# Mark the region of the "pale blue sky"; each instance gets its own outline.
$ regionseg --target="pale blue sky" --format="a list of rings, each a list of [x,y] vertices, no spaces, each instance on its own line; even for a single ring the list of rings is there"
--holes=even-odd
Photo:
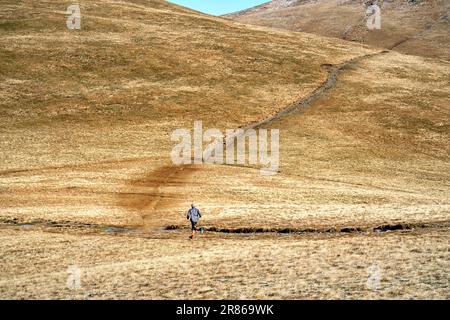
[[[237,11],[255,6],[264,3],[268,2],[270,0],[169,0],[169,2],[175,3],[195,10],[214,15],[220,15]]]

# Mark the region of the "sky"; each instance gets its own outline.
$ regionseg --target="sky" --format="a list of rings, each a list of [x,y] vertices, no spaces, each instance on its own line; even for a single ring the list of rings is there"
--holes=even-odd
[[[168,0],[170,2],[212,15],[220,15],[237,11],[249,8],[270,1],[268,0]]]

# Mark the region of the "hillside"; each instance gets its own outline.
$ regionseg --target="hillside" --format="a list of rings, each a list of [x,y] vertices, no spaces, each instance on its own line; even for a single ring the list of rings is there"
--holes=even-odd
[[[448,1],[442,0],[402,0],[380,1],[336,0],[294,0],[290,1],[282,0],[275,0],[256,7],[232,14],[226,15],[226,17],[244,23],[305,32],[348,40],[394,50],[402,53],[449,60],[450,27],[449,18],[450,9]],[[378,3],[381,10],[381,30],[369,30],[366,25],[367,21],[366,11],[367,5],[373,3]]]
[[[190,11],[161,1],[107,2],[88,2],[82,5],[82,30],[68,30],[65,23],[64,6],[60,1],[11,3],[3,11],[2,45],[0,50],[2,99],[0,105],[2,151],[0,155],[1,179],[6,188],[0,195],[4,214],[55,218],[60,216],[122,224],[141,223],[140,212],[131,216],[126,209],[112,209],[123,202],[118,193],[128,186],[129,182],[171,165],[170,152],[175,144],[169,137],[178,128],[192,128],[195,120],[202,120],[205,128],[235,128],[266,118],[319,86],[327,74],[321,65],[338,63],[372,50],[359,46],[349,46],[339,41],[278,31],[268,31],[258,28],[250,28]],[[18,177],[23,184],[9,184]]]
[[[0,298],[117,299],[225,298],[229,299],[300,298],[446,298],[448,294],[448,233],[450,210],[450,62],[408,55],[333,38],[243,24],[202,14],[160,0],[106,1],[97,0],[81,2],[81,30],[66,29],[65,1],[14,1],[1,1],[0,20],[0,240]],[[192,129],[196,120],[202,120],[204,128],[231,129],[241,127],[280,129],[280,171],[274,176],[262,176],[256,165],[174,165],[170,159],[172,131],[182,128]],[[185,213],[192,201],[202,210],[207,233],[188,243],[189,231]],[[68,266],[77,265],[83,270],[82,289],[73,292],[65,287]],[[382,289],[373,290],[367,287],[367,269],[375,264],[383,270]],[[202,280],[200,286],[192,281],[193,276]]]

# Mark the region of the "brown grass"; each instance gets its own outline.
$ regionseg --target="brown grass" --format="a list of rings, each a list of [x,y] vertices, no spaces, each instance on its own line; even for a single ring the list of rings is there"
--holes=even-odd
[[[336,84],[306,108],[271,123],[265,127],[281,129],[281,173],[264,178],[255,167],[222,165],[172,166],[170,159],[172,130],[192,127],[195,120],[203,120],[204,128],[235,128],[266,119],[317,89],[326,80],[330,67],[378,50],[340,40],[245,25],[196,13],[162,1],[130,1],[91,1],[82,3],[82,31],[65,30],[65,6],[62,1],[20,2],[6,1],[0,14],[0,125],[0,220],[16,219],[25,223],[40,219],[63,227],[0,225],[1,250],[0,298],[94,298],[448,298],[448,227],[382,234],[285,236],[265,235],[229,235],[210,233],[190,243],[184,230],[164,231],[167,225],[186,225],[185,213],[192,201],[198,204],[204,215],[201,225],[218,228],[314,228],[357,227],[402,223],[430,223],[449,220],[450,207],[449,162],[449,62],[389,53],[364,59],[343,69]],[[77,264],[83,269],[83,290],[74,292],[65,288],[67,266]],[[367,290],[367,267],[377,263],[384,271],[382,291]],[[112,236],[102,229],[108,227],[129,227],[133,232]]]
[[[449,267],[448,242],[448,232],[435,231],[422,234],[389,234],[374,236],[354,236],[315,238],[283,236],[261,239],[244,238],[229,236],[217,238],[199,238],[194,244],[186,241],[185,237],[169,240],[106,236],[85,236],[43,233],[35,231],[0,230],[1,250],[2,278],[0,282],[0,294],[2,298],[87,299],[258,299],[389,299],[393,298],[418,299],[448,298]],[[81,270],[81,289],[73,290],[66,289],[67,267],[76,264]],[[380,267],[380,289],[372,290],[367,285],[369,267],[374,265]]]
[[[280,0],[276,0],[250,10],[227,15],[228,18],[245,23],[304,32],[343,39],[385,48],[393,49],[401,53],[450,60],[449,36],[450,26],[448,18],[449,10],[448,1],[434,0],[428,1],[420,0],[413,2],[405,0],[377,1],[381,9],[381,30],[369,30],[366,25],[365,8],[364,1],[346,0],[339,0],[299,1],[294,5],[287,7],[282,5]]]

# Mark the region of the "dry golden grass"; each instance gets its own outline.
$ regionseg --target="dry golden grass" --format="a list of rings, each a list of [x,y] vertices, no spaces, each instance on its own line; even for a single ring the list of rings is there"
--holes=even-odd
[[[219,167],[208,167],[196,172],[188,189],[181,198],[198,200],[208,209],[208,224],[237,227],[266,227],[273,225],[292,227],[327,227],[448,220],[450,209],[450,164],[449,63],[402,55],[392,52],[355,62],[341,73],[335,87],[328,91],[308,108],[275,121],[267,127],[281,129],[281,174],[268,178],[259,176],[259,171],[241,168]]]
[[[1,75],[2,98],[0,105],[2,151],[0,155],[2,215],[60,219],[65,216],[78,219],[110,219],[111,224],[128,224],[135,219],[120,204],[126,202],[120,194],[135,180],[151,178],[153,171],[170,164],[170,151],[174,144],[170,139],[171,132],[178,128],[192,128],[194,120],[202,120],[205,127],[234,128],[265,118],[313,90],[327,75],[321,64],[339,62],[371,51],[360,46],[348,46],[343,42],[285,32],[246,27],[221,19],[193,13],[161,1],[151,1],[144,5],[138,2],[91,2],[81,3],[82,31],[70,31],[65,29],[65,16],[57,13],[65,8],[65,3],[54,1],[35,3],[30,1],[19,4],[12,2],[2,14],[12,27],[2,28]],[[154,180],[149,187],[151,192],[161,183]]]
[[[315,228],[374,226],[379,224],[448,222],[450,210],[449,62],[388,53],[359,60],[343,69],[335,86],[304,110],[270,123],[267,128],[281,128],[281,171],[277,176],[263,177],[256,168],[221,165],[173,166],[170,160],[172,130],[192,127],[195,120],[202,120],[205,128],[236,128],[265,119],[319,88],[328,76],[328,67],[378,51],[372,48],[335,39],[245,25],[197,13],[160,1],[82,1],[82,31],[66,31],[63,1],[3,1],[0,16],[0,136],[0,238],[0,298],[104,298],[448,298],[448,228],[444,227],[389,234],[321,235],[228,235],[212,232],[190,243],[185,230],[163,231],[166,225],[186,225],[185,212],[193,200],[205,214],[201,225],[228,228],[248,227]],[[383,289],[374,292],[366,287],[367,267],[377,263],[384,271]],[[83,271],[83,290],[74,292],[65,288],[68,265],[79,265]],[[36,226],[12,227],[8,219],[29,223],[38,220],[65,224],[66,228]],[[126,226],[134,231],[120,236],[105,235],[104,226]],[[78,230],[77,223],[93,224]]]
[[[323,0],[315,1],[303,0],[286,7],[283,0],[275,0],[270,3],[245,11],[227,15],[228,18],[245,23],[311,33],[326,36],[340,38],[385,48],[391,48],[402,53],[450,60],[449,36],[450,32],[448,0],[420,0],[414,1],[401,0],[377,1],[381,9],[381,30],[367,30],[364,2],[355,0]]]
[[[448,232],[437,230],[423,234],[419,233],[347,236],[339,237],[301,237],[283,236],[263,238],[244,238],[239,236],[201,237],[194,244],[186,241],[184,236],[168,239],[146,239],[130,237],[42,233],[38,231],[21,231],[4,229],[0,231],[2,277],[0,281],[0,294],[1,298],[26,299],[208,299],[214,298],[233,299],[383,299],[397,298],[418,299],[448,298],[449,269]],[[81,270],[81,288],[77,290],[66,289],[67,267],[77,265]],[[367,286],[370,266],[377,266],[380,270],[380,288],[376,291]]]

